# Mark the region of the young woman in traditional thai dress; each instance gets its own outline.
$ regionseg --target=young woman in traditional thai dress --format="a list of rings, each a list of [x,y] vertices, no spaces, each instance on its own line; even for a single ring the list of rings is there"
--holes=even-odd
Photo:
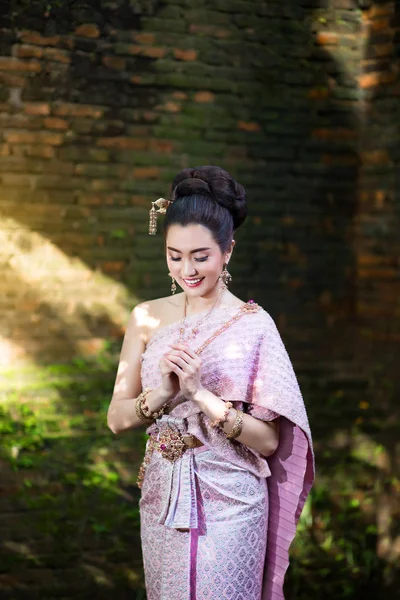
[[[229,275],[227,268],[235,243],[232,236],[247,215],[245,191],[226,171],[217,167],[206,166],[182,171],[173,181],[170,199],[154,201],[150,214],[150,233],[155,234],[157,212],[165,212],[164,225],[166,258],[172,282],[171,296],[141,303],[133,309],[124,339],[114,391],[108,414],[109,427],[116,433],[145,424],[149,435],[144,461],[139,474],[141,534],[146,586],[148,600],[282,600],[284,578],[288,565],[288,552],[302,508],[313,481],[313,458],[311,436],[304,404],[291,363],[273,320],[265,310],[253,301],[244,302],[228,290]],[[184,290],[175,295],[177,284]]]

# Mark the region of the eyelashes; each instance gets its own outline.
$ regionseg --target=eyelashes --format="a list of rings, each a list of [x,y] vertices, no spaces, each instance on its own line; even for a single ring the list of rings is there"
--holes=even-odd
[[[194,260],[197,262],[204,262],[208,260],[208,257],[204,257],[202,258],[195,258]],[[175,262],[180,261],[181,259],[180,257],[176,258],[170,257],[171,260]]]

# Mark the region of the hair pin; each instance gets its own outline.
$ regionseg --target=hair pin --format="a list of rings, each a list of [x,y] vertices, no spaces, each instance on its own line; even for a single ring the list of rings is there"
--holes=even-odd
[[[157,231],[157,213],[165,214],[168,207],[171,203],[171,200],[160,198],[152,203],[152,206],[149,212],[149,235],[155,235]]]

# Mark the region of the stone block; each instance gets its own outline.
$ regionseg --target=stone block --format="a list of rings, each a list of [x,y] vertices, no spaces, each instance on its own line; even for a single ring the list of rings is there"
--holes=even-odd
[[[174,49],[173,53],[175,58],[179,60],[186,61],[193,61],[197,60],[198,56],[198,54],[196,50],[186,49]]]
[[[99,38],[100,34],[100,31],[98,26],[94,24],[89,23],[85,23],[78,26],[75,30],[75,35],[79,37],[89,38],[91,39],[95,39]]]
[[[148,142],[146,139],[134,138],[119,136],[114,137],[110,137],[98,138],[96,142],[97,146],[108,148],[112,148],[121,150],[125,149],[140,150],[145,150],[148,146]]]
[[[12,51],[12,56],[22,59],[28,59],[33,58],[40,59],[43,55],[43,48],[35,45],[25,44],[14,44]]]
[[[56,155],[55,150],[53,146],[45,145],[30,145],[26,150],[27,156],[30,156],[40,158],[53,159]]]
[[[11,57],[0,57],[0,71],[9,71],[13,72],[15,71],[19,72],[34,73],[39,73],[41,70],[41,63],[37,60],[33,59],[29,60],[22,60],[17,58]]]
[[[40,46],[55,46],[59,44],[61,40],[61,37],[57,35],[55,36],[42,36],[39,32],[26,30],[18,32],[18,38],[22,40],[24,43],[29,44]]]
[[[62,134],[47,132],[38,132],[10,130],[11,131],[5,131],[3,135],[7,142],[11,144],[33,144],[35,143],[48,145],[53,146],[58,146],[62,144],[64,140],[64,138]]]
[[[126,62],[123,58],[115,56],[103,56],[102,59],[102,63],[108,68],[119,70],[124,70],[126,66]]]
[[[43,123],[45,128],[48,129],[60,130],[64,130],[68,129],[69,125],[67,121],[63,119],[55,117],[49,117],[45,119],[44,119]]]
[[[31,102],[25,102],[23,106],[24,110],[25,113],[29,115],[38,115],[45,116],[49,115],[50,111],[50,107],[49,103]]]
[[[64,64],[69,65],[71,62],[71,56],[69,51],[48,47],[43,50],[43,57],[45,60],[58,62]]]
[[[106,110],[106,106],[100,106],[76,103],[58,102],[53,105],[52,112],[57,116],[87,117],[96,119],[101,118],[104,114]]]
[[[194,94],[193,99],[195,102],[200,103],[208,104],[209,103],[213,103],[215,100],[215,94],[211,92],[205,91],[199,91]]]

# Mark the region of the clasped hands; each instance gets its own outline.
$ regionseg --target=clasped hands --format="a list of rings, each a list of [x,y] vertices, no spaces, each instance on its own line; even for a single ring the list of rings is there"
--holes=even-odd
[[[163,357],[160,362],[160,368],[163,378],[164,387],[168,387],[170,392],[178,392],[180,390],[187,400],[194,400],[196,393],[203,388],[200,382],[200,378],[201,360],[195,352],[185,343],[178,343],[176,344],[170,344],[170,349]]]

